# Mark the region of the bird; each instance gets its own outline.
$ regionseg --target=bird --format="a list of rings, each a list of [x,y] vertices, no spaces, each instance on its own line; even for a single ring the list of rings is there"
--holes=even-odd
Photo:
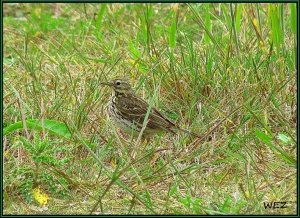
[[[147,114],[149,108],[149,104],[142,98],[135,94],[130,84],[126,79],[121,78],[117,78],[107,82],[102,82],[99,84],[108,86],[112,88],[112,94],[108,102],[107,107],[107,111],[109,116],[117,125],[120,128],[125,132],[135,137],[139,136],[139,134],[143,128],[142,137],[147,139],[161,132],[168,132],[176,135],[178,131],[181,131],[194,136],[199,137],[198,135],[185,129],[180,128],[179,126],[162,114],[159,110],[154,107],[151,107],[147,119],[146,125],[143,130],[144,121]]]

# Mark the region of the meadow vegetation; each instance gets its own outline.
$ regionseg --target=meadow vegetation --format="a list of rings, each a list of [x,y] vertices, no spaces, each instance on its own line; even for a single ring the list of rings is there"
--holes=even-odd
[[[3,182],[4,214],[276,214],[296,214],[296,151],[296,4],[227,4],[223,3],[171,4],[96,4],[4,3],[3,34],[4,45],[3,86],[3,159],[4,163]],[[161,134],[148,141],[139,143],[121,134],[105,114],[105,107],[112,90],[98,84],[116,77],[124,77],[129,80],[138,94],[148,101],[152,101],[166,116],[184,128],[206,137],[202,140],[183,134]],[[287,208],[272,209],[263,207],[265,202],[287,202]]]

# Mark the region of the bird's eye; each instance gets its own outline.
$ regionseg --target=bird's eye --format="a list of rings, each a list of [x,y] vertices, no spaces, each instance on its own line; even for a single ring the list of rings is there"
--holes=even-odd
[[[118,81],[117,83],[116,81],[116,85],[118,85],[122,84]]]

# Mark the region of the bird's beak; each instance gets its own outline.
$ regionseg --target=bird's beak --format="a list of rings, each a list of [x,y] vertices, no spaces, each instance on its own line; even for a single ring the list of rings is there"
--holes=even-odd
[[[100,85],[105,85],[112,86],[113,84],[109,82],[101,82]]]

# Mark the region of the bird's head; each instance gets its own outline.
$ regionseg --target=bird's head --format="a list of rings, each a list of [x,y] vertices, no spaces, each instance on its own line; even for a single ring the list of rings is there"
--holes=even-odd
[[[106,85],[112,87],[115,92],[120,93],[127,93],[132,91],[130,83],[126,80],[122,79],[118,79],[120,78],[112,80],[109,82],[103,82],[99,84]]]

